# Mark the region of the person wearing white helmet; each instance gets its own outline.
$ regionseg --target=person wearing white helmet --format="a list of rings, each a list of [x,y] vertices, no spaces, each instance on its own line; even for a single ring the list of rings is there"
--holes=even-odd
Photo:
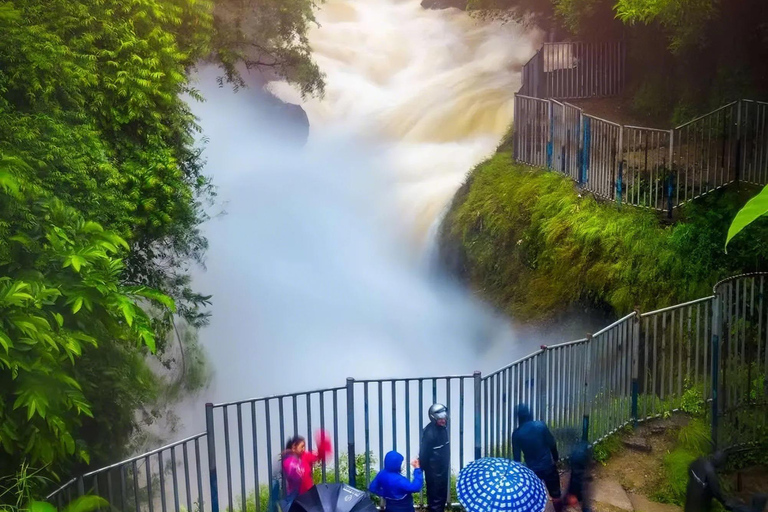
[[[420,466],[424,472],[427,489],[427,511],[432,512],[444,512],[447,500],[450,475],[450,441],[447,427],[448,417],[448,410],[445,405],[437,403],[430,407],[428,413],[431,422],[423,429],[419,456]]]

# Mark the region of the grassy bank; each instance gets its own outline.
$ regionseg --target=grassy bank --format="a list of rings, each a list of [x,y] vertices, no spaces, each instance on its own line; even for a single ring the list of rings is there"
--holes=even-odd
[[[443,225],[441,236],[441,252],[444,262],[484,298],[502,311],[522,321],[532,321],[550,317],[577,303],[610,308],[618,314],[626,313],[636,306],[647,310],[709,295],[715,282],[732,274],[768,268],[768,223],[762,221],[749,228],[750,232],[724,253],[723,246],[729,223],[737,211],[755,191],[750,188],[734,188],[712,194],[685,207],[674,224],[668,225],[657,213],[595,200],[587,195],[580,195],[572,181],[558,174],[514,164],[507,148],[501,148],[499,153],[473,170],[457,195]]]

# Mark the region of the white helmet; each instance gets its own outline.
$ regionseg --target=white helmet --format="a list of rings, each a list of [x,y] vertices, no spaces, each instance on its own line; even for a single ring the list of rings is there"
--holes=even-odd
[[[428,414],[431,421],[435,422],[439,419],[448,419],[448,410],[446,406],[439,403],[434,403],[429,409]]]

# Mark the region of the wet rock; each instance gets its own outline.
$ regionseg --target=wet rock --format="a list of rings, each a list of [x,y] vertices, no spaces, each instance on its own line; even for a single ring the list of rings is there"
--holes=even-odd
[[[466,10],[467,0],[422,0],[421,5],[424,9],[431,9],[438,10],[451,8],[455,8],[463,10]]]
[[[300,105],[282,102],[278,107],[281,112],[289,127],[287,131],[288,136],[292,138],[297,143],[303,146],[306,142],[308,138],[310,125],[308,117],[305,111]]]
[[[617,482],[613,480],[600,480],[595,482],[592,489],[593,495],[593,501],[597,504],[604,504],[622,511],[634,511],[634,508],[624,488]]]
[[[630,449],[635,451],[649,453],[653,450],[649,442],[645,437],[634,436],[622,440],[624,446]]]

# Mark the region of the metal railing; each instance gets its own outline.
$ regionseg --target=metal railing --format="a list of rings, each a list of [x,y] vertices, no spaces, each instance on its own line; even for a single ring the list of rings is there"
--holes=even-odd
[[[611,96],[619,94],[623,91],[625,79],[625,46],[622,41],[597,43],[567,42],[545,43],[522,69],[522,84],[520,94],[532,97],[551,99],[576,99]]]
[[[718,391],[713,396],[713,409],[715,420],[713,424],[713,436],[719,444],[726,446],[741,445],[765,441],[768,437],[768,324],[768,301],[765,296],[768,286],[768,275],[761,273],[734,277],[718,283],[715,288],[714,306],[715,318],[714,331],[720,338],[718,343],[713,345],[717,370],[713,374],[716,378],[711,388]]]
[[[210,472],[207,453],[207,433],[201,433],[168,445],[71,479],[48,496],[48,500],[57,504],[59,510],[76,497],[88,494],[101,496],[107,500],[110,506],[125,512],[138,512],[142,510],[166,512],[170,510],[179,511],[206,510],[208,482]]]
[[[711,404],[712,436],[720,447],[729,447],[764,441],[768,435],[768,304],[768,273],[737,276],[717,284],[715,295],[646,313],[633,312],[594,334],[578,340],[547,346],[484,377],[480,374],[400,379],[348,380],[345,386],[206,406],[206,432],[75,478],[47,497],[61,506],[82,493],[99,494],[122,511],[266,511],[270,484],[276,476],[273,466],[289,435],[302,434],[313,449],[312,432],[318,428],[328,432],[335,449],[331,460],[317,468],[317,481],[342,481],[365,489],[382,465],[384,453],[395,448],[409,459],[418,455],[422,427],[429,421],[425,411],[432,402],[444,402],[453,413],[449,428],[453,471],[482,456],[512,457],[511,436],[517,421],[514,410],[518,403],[528,403],[535,417],[548,422],[564,455],[580,438],[596,443],[626,426],[680,410]]]
[[[515,97],[513,158],[522,163],[555,170],[569,176],[583,188],[604,199],[667,212],[671,216],[673,210],[692,200],[737,181],[763,186],[768,184],[768,103],[744,99],[733,102],[671,130],[622,125],[586,114],[579,108],[561,101],[565,100],[614,96],[623,92],[625,71],[625,45],[621,42],[599,43],[564,42],[560,43],[545,43],[523,68],[521,88]]]
[[[668,212],[706,194],[737,181],[758,185],[768,185],[768,104],[749,100],[736,101],[671,130],[666,130],[622,125],[584,113],[582,109],[553,99],[544,100],[517,94],[515,104],[513,159],[519,162],[560,172],[577,182],[579,186],[601,198],[625,204]]]

